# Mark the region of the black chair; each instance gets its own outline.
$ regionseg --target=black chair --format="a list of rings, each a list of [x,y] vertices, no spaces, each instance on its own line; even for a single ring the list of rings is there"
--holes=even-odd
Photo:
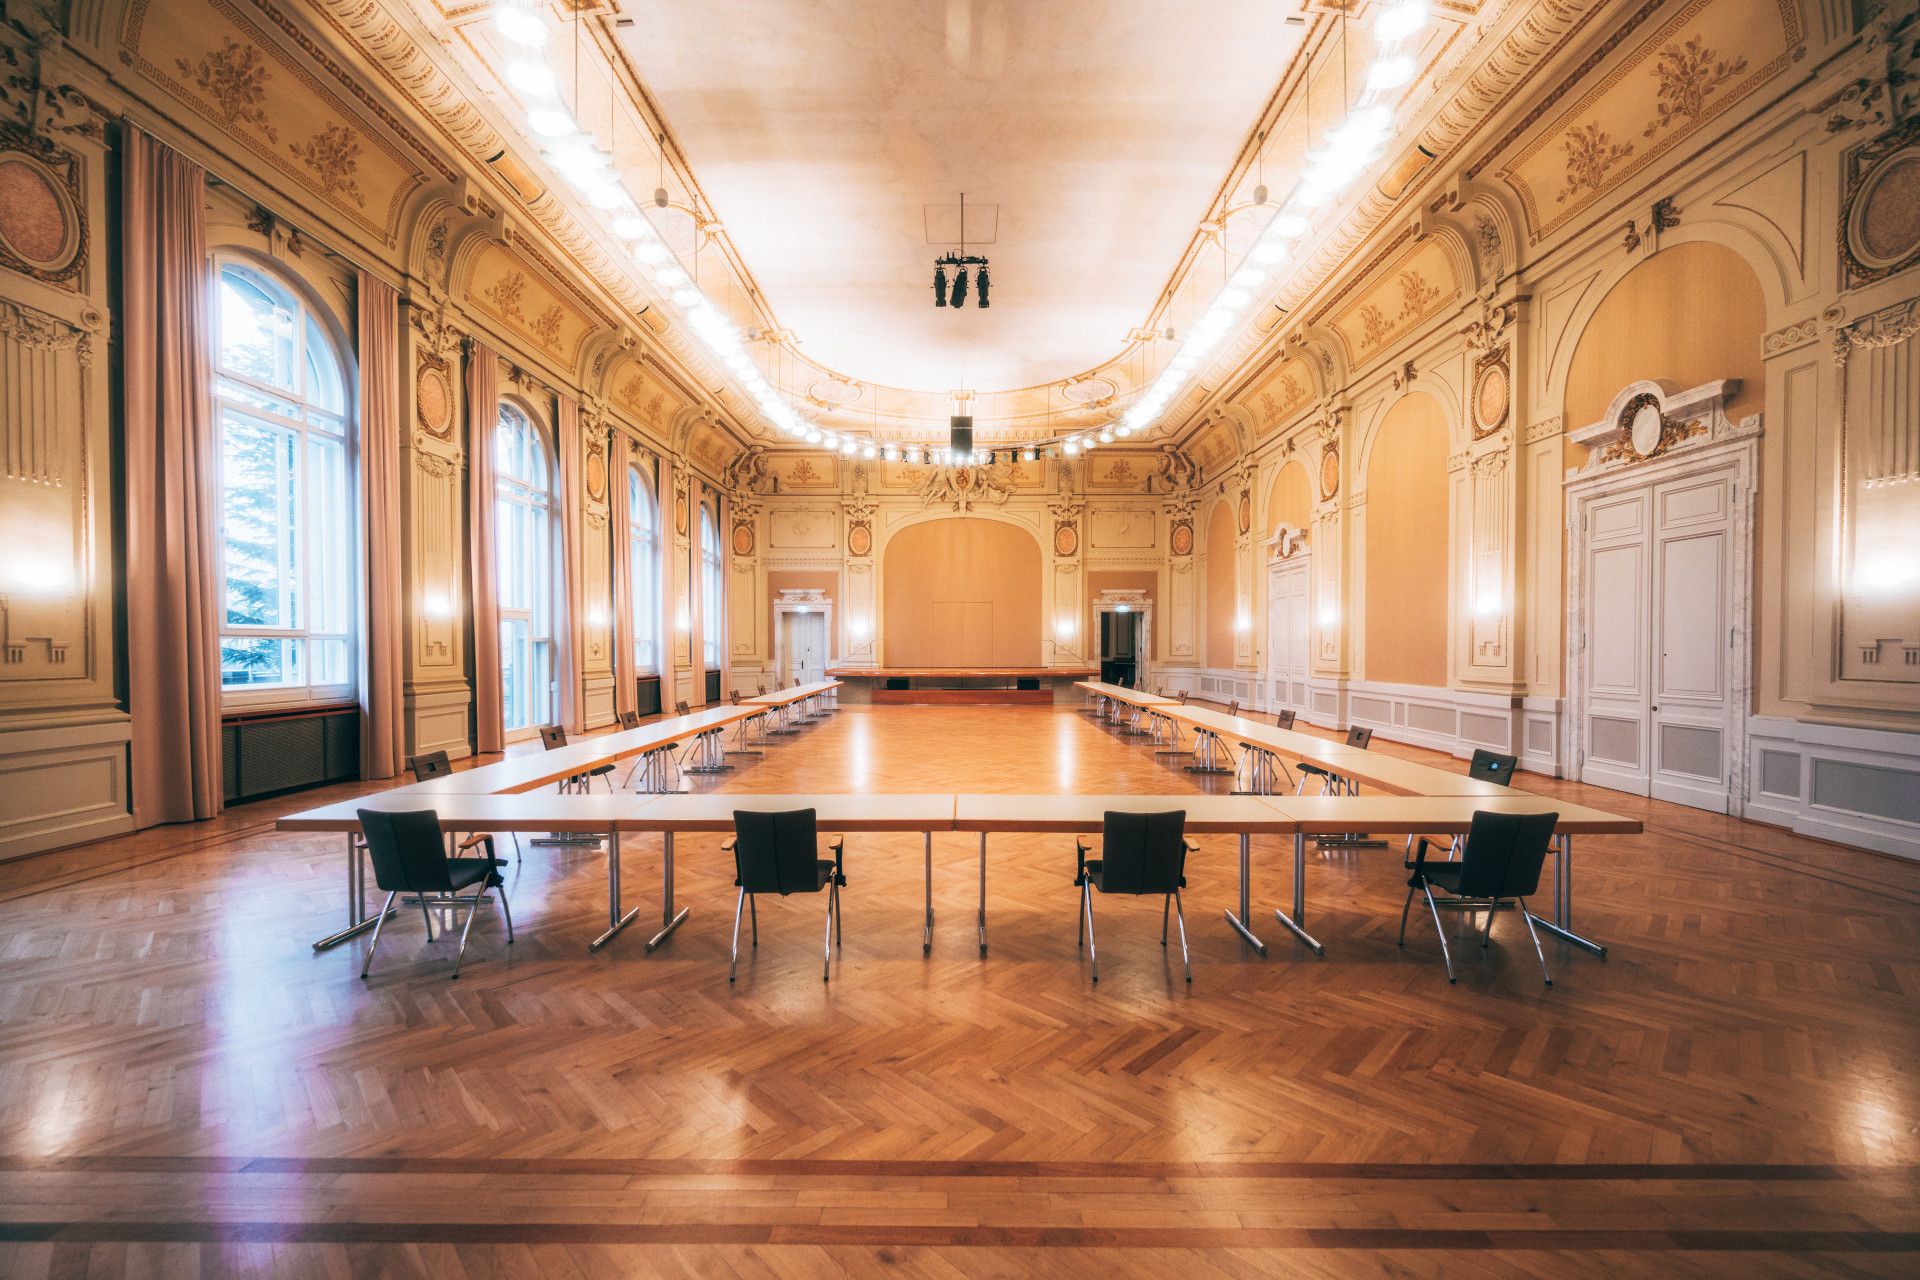
[[[638,728],[640,717],[638,711],[622,711],[617,713],[617,721],[622,730]]]
[[[736,903],[729,981],[734,982],[737,971],[738,937],[743,904],[752,914],[752,945],[757,949],[757,894],[828,893],[825,958],[823,962],[823,982],[829,979],[833,944],[839,940],[840,924],[838,889],[847,883],[843,868],[844,836],[828,844],[834,856],[831,861],[819,858],[816,810],[810,809],[774,812],[738,810],[734,814],[735,835],[722,843],[722,851],[734,853],[739,894]]]
[[[1468,777],[1478,780],[1493,782],[1503,786],[1510,786],[1518,758],[1477,748],[1471,757]],[[1404,865],[1410,870],[1415,866],[1415,839],[1419,844],[1418,856],[1423,856],[1430,843],[1427,837],[1408,837],[1408,859]],[[1462,837],[1457,835],[1450,838],[1447,855],[1449,860],[1458,859]]]
[[[684,700],[678,700],[675,704],[675,714],[679,716],[685,716],[690,714],[690,708],[688,702]]]
[[[1345,741],[1345,745],[1363,750],[1369,749],[1373,729],[1356,725],[1349,728]]]
[[[1297,713],[1291,709],[1285,709],[1276,713],[1276,727],[1289,730],[1294,728]]]
[[[600,777],[605,781],[609,792],[614,791],[610,776],[614,770],[612,762],[591,767],[585,771],[571,775],[557,784],[559,790],[585,792],[590,790],[591,778]],[[563,729],[556,725],[543,726],[539,731],[544,750],[553,750],[568,745],[568,739]]]
[[[1237,698],[1231,700],[1228,706],[1227,714],[1230,716],[1238,716],[1240,709],[1240,702]]]
[[[1558,813],[1512,814],[1477,811],[1473,815],[1459,861],[1428,865],[1422,852],[1409,879],[1409,892],[1404,906],[1399,945],[1404,946],[1408,916],[1415,892],[1424,893],[1439,937],[1449,983],[1457,981],[1433,888],[1439,888],[1461,904],[1484,905],[1487,915],[1482,942],[1484,949],[1490,941],[1491,926],[1498,907],[1511,900],[1516,903],[1532,940],[1546,986],[1553,985],[1526,899],[1538,890],[1543,865],[1558,821]]]
[[[1185,887],[1184,860],[1195,847],[1184,838],[1184,811],[1149,813],[1108,811],[1104,814],[1100,859],[1089,859],[1090,844],[1076,836],[1077,867],[1074,883],[1080,890],[1080,941],[1088,948],[1094,984],[1098,982],[1097,950],[1093,933],[1092,894],[1163,895],[1163,948],[1167,943],[1167,908],[1170,903],[1177,915],[1186,981],[1191,984],[1192,976],[1180,892]]]
[[[1356,790],[1351,780],[1324,767],[1303,761],[1297,767],[1301,777],[1296,793],[1303,791],[1309,777],[1319,777],[1321,781],[1321,794],[1353,794]],[[1370,749],[1372,731],[1370,727],[1350,726],[1345,739],[1345,745],[1363,750]]]
[[[468,907],[451,978],[457,979],[475,914],[489,889],[498,889],[507,925],[509,946],[513,941],[512,921],[498,862],[490,850],[484,859],[449,856],[437,814],[433,810],[393,812],[361,809],[357,815],[369,849],[377,886],[388,894],[379,912],[361,976],[367,978],[382,930],[397,895],[404,893],[418,898],[429,943],[434,938],[429,906]],[[476,891],[470,899],[458,898],[457,891],[472,885]]]
[[[450,759],[444,750],[420,754],[408,760],[408,766],[417,782],[452,774]],[[495,847],[491,833],[470,834],[463,840],[456,837],[456,847],[459,852],[478,847],[484,847],[487,858],[495,857]],[[517,861],[520,857],[517,832],[515,835]]]

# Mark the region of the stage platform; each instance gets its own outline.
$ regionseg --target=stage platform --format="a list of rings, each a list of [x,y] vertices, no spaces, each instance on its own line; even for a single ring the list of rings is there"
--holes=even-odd
[[[829,678],[842,680],[841,703],[942,704],[1048,704],[1078,700],[1074,682],[1099,677],[1097,668],[1075,667],[881,667],[877,668],[837,667],[826,673]]]

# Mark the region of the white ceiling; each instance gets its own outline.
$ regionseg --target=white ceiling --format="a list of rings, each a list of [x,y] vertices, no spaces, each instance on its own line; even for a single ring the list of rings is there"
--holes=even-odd
[[[1304,31],[1282,21],[1296,6],[1264,0],[1106,5],[1060,0],[891,0],[863,5],[814,0],[648,0],[630,6],[618,37],[772,310],[809,357],[851,378],[922,390],[1016,388],[1072,376],[1111,358],[1146,318]],[[990,309],[938,310],[932,304],[932,260],[947,247],[926,244],[922,206],[953,203],[963,189],[970,203],[999,205]]]

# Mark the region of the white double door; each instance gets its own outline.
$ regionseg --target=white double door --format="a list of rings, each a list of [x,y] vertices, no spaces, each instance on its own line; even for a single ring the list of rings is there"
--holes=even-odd
[[[1275,563],[1269,570],[1268,595],[1268,679],[1271,699],[1279,706],[1298,706],[1304,703],[1304,691],[1309,672],[1310,601],[1308,561],[1303,557],[1292,561]]]
[[[1738,613],[1749,595],[1733,577],[1741,563],[1738,471],[1728,467],[1580,498],[1574,525],[1584,589],[1571,643],[1576,655],[1580,700],[1576,778],[1595,784],[1723,813],[1729,811],[1743,720],[1736,674],[1747,629]]]

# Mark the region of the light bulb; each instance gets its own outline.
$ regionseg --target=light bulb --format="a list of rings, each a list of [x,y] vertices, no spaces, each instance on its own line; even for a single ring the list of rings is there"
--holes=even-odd
[[[509,64],[506,74],[507,81],[516,89],[528,95],[541,98],[552,97],[555,92],[555,82],[552,72],[544,63],[528,60],[518,60]]]
[[[1307,219],[1297,214],[1282,213],[1276,216],[1269,224],[1264,234],[1269,238],[1288,239],[1296,238],[1304,234],[1310,228]]]
[[[675,305],[685,309],[691,308],[702,302],[702,296],[697,289],[687,286],[676,290],[672,293],[671,298]]]
[[[1065,454],[1072,456],[1076,454],[1079,450],[1079,445],[1076,440],[1070,439],[1065,441],[1062,447]]]
[[[549,37],[544,23],[537,14],[519,5],[503,4],[496,8],[494,15],[495,24],[504,36],[517,43],[535,47],[543,46]]]
[[[629,213],[614,219],[614,230],[616,235],[625,240],[638,240],[649,234],[650,226],[645,219],[636,213]]]
[[[1403,56],[1384,59],[1374,64],[1368,74],[1367,89],[1376,92],[1391,89],[1408,82],[1413,76],[1413,64],[1411,58]]]
[[[1282,261],[1288,256],[1288,249],[1284,242],[1273,240],[1265,240],[1255,247],[1253,256],[1257,261],[1270,266]]]
[[[587,192],[589,201],[595,208],[606,210],[615,208],[626,198],[624,191],[617,182],[610,180],[603,180],[592,183]]]
[[[862,457],[869,460],[874,458],[877,452],[874,446],[868,445],[862,449]]]
[[[841,442],[841,451],[844,455],[851,456],[855,453],[857,447],[855,441],[848,439]]]
[[[1103,428],[1099,433],[1099,438],[1102,443],[1111,443],[1114,438],[1111,428]]]
[[[666,259],[669,255],[668,251],[665,246],[656,241],[642,241],[633,247],[634,256],[640,261],[647,264],[656,264]]]
[[[566,110],[554,107],[537,107],[528,112],[529,125],[533,132],[541,137],[558,139],[573,134],[576,128],[574,120]]]
[[[668,289],[674,289],[688,282],[689,278],[683,270],[676,265],[668,265],[660,268],[655,272],[656,283]]]
[[[1425,25],[1428,17],[1428,6],[1425,0],[1401,0],[1382,11],[1376,20],[1374,28],[1377,38],[1384,42],[1396,41],[1417,32]]]
[[[895,461],[899,456],[899,450],[894,446],[890,444],[883,449],[883,459],[889,462]]]
[[[1237,311],[1249,301],[1250,297],[1249,291],[1243,288],[1230,287],[1223,291],[1217,301],[1217,305],[1232,311]]]

